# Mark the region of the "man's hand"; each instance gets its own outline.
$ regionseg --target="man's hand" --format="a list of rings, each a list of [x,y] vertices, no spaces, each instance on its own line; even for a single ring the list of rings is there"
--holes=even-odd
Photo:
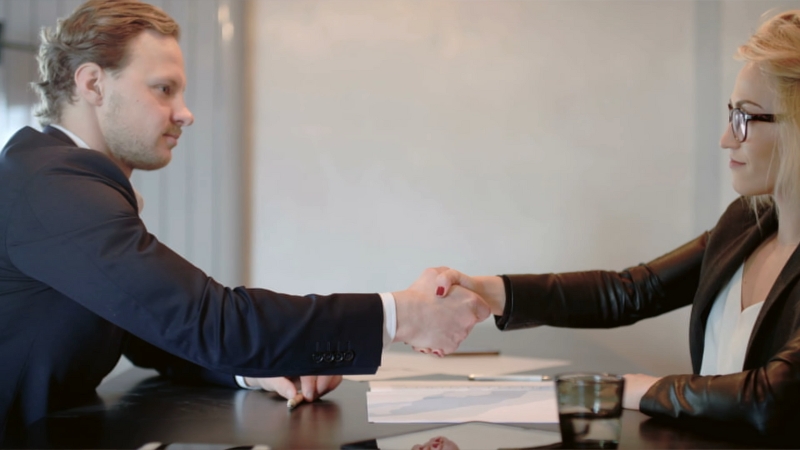
[[[342,382],[342,377],[338,375],[334,376],[304,376],[297,378],[286,378],[282,377],[268,378],[245,378],[245,382],[248,386],[255,387],[260,387],[265,390],[275,392],[285,398],[290,399],[294,398],[297,393],[301,392],[305,401],[310,402],[316,400],[337,387]]]
[[[445,298],[436,295],[436,276],[448,268],[426,269],[421,276],[406,290],[393,293],[396,302],[397,314],[397,329],[394,341],[406,343],[418,349],[428,349],[440,356],[454,352],[466,337],[475,324],[487,318],[490,313],[489,305],[477,294],[460,286],[454,286]]]
[[[642,374],[624,374],[625,384],[623,399],[623,408],[637,410],[639,410],[639,406],[641,399],[644,395],[660,378]]]
[[[437,277],[437,295],[443,296],[447,296],[450,291],[452,286],[459,285],[476,293],[484,299],[490,307],[493,315],[503,315],[506,297],[505,288],[502,278],[498,276],[485,276],[471,277],[453,269],[441,270]]]

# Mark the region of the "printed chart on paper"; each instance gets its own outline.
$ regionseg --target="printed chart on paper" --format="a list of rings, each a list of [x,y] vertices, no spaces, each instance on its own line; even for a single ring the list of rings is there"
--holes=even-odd
[[[462,381],[407,381],[405,382],[370,382],[370,390],[367,394],[368,418],[370,422],[381,423],[452,423],[474,421],[501,423],[558,423],[558,417],[553,382],[495,382],[491,383]]]

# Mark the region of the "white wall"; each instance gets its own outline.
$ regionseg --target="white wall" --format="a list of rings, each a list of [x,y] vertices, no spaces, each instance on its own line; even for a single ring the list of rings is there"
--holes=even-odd
[[[618,269],[654,258],[710,227],[733,195],[716,142],[726,120],[725,106],[738,66],[730,60],[733,51],[756,26],[759,14],[771,6],[789,7],[797,2],[573,1],[256,0],[251,4],[249,44],[252,61],[252,284],[293,293],[401,290],[427,266],[448,265],[473,274],[561,271],[599,268]],[[603,345],[652,374],[688,371],[688,309],[629,327],[610,331],[542,330],[541,336],[556,347],[564,333],[579,333],[586,342]]]

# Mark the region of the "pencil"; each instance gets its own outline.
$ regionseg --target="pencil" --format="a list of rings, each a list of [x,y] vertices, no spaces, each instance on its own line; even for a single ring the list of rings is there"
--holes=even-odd
[[[287,408],[290,410],[294,409],[297,406],[304,400],[304,397],[302,393],[297,393],[295,396],[287,401]]]
[[[461,356],[500,356],[500,350],[476,350],[474,351],[458,351],[445,355],[446,357]]]
[[[467,378],[471,381],[505,381],[528,382],[532,382],[551,381],[553,378],[547,375],[486,375],[470,374]]]

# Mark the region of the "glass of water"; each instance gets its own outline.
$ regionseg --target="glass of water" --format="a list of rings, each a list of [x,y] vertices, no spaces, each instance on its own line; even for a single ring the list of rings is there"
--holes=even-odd
[[[563,448],[617,448],[619,442],[624,384],[624,377],[617,375],[598,373],[569,373],[558,375],[555,380],[558,404],[559,420]]]

